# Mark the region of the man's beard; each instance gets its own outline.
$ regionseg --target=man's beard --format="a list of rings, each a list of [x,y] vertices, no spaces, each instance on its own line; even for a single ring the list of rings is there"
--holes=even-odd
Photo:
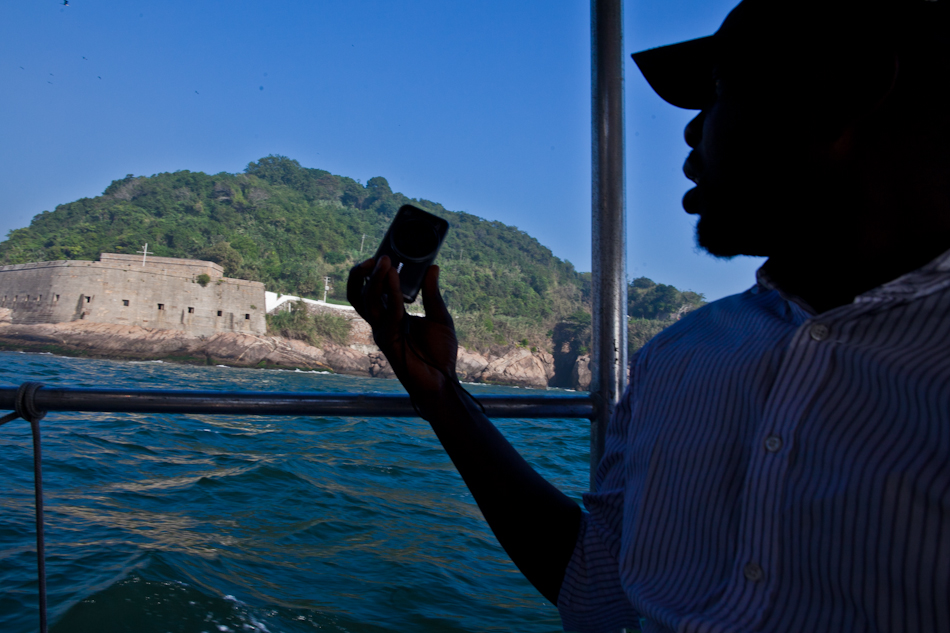
[[[726,208],[704,204],[696,226],[696,244],[714,257],[727,259],[740,255],[768,257],[781,256],[807,257],[834,252],[845,252],[853,247],[862,224],[858,209],[848,210],[844,201],[832,205],[815,203],[813,198],[809,201],[801,199],[796,201],[788,200],[766,204],[756,204],[749,200],[740,200]]]
[[[696,242],[699,247],[715,257],[728,259],[739,255],[766,256],[770,255],[775,246],[776,235],[781,229],[776,225],[774,212],[753,206],[750,201],[738,200],[732,204],[719,206],[710,203],[706,197],[701,203],[695,236]]]

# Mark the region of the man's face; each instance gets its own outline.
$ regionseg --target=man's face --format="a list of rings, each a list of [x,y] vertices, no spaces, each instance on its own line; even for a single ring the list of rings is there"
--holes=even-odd
[[[716,256],[729,257],[742,254],[768,256],[809,247],[820,242],[823,220],[828,220],[833,195],[827,157],[832,142],[808,112],[814,110],[792,92],[804,88],[791,80],[778,86],[770,85],[753,72],[722,68],[717,73],[716,98],[686,127],[686,141],[693,149],[684,166],[685,175],[698,184],[684,196],[683,206],[688,213],[698,215],[697,240],[701,247]]]

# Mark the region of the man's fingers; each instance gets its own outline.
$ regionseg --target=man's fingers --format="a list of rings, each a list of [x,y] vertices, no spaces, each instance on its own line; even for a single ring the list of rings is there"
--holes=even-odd
[[[350,271],[347,283],[347,299],[361,316],[366,317],[363,294],[363,290],[366,279],[371,273],[376,263],[374,259],[369,259],[353,267]]]
[[[402,294],[399,277],[395,268],[389,267],[386,277],[387,301],[386,307],[390,322],[394,326],[399,324],[404,315],[404,300]]]
[[[423,300],[423,304],[427,318],[433,322],[452,327],[453,323],[452,318],[447,309],[438,286],[438,282],[440,271],[438,266],[433,265],[428,268],[424,277],[422,286]]]
[[[377,262],[367,285],[364,289],[363,295],[364,305],[368,315],[367,321],[369,321],[371,326],[376,327],[379,320],[383,315],[386,307],[383,296],[386,291],[387,277],[390,270],[392,270],[391,263],[389,257],[383,256]],[[390,300],[387,297],[385,301]]]

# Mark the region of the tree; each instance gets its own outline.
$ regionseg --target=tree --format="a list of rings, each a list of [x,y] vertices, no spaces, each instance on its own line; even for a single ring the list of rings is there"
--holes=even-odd
[[[655,286],[656,284],[654,281],[646,277],[638,277],[631,282],[631,287],[638,289],[647,290]]]
[[[293,187],[300,184],[301,179],[300,174],[302,168],[298,161],[279,155],[270,155],[255,162],[251,161],[245,169],[245,173],[274,184],[282,184]]]
[[[366,208],[365,203],[369,196],[370,192],[364,187],[357,182],[351,180],[344,185],[341,201],[345,206],[352,206],[361,210]]]
[[[368,179],[366,189],[371,193],[369,194],[377,199],[384,196],[389,196],[393,193],[387,180],[384,177],[379,176]]]
[[[229,276],[237,271],[241,266],[243,262],[243,258],[240,253],[231,247],[230,243],[222,241],[209,248],[204,249],[201,253],[201,258],[221,265],[224,269],[225,276]]]
[[[332,265],[340,264],[346,261],[346,257],[338,251],[330,251],[325,254],[325,258],[326,262]]]
[[[628,316],[637,319],[668,319],[686,306],[690,309],[703,305],[705,300],[702,294],[689,291],[681,292],[672,286],[664,284],[658,284],[647,278],[641,277],[632,281],[628,287]]]

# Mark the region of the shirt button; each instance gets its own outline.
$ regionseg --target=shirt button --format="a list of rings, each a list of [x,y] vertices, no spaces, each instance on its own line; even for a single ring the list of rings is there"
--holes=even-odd
[[[769,435],[765,440],[764,444],[767,451],[773,453],[777,452],[781,449],[783,445],[783,441],[780,437],[773,435]]]
[[[764,576],[764,573],[760,565],[754,562],[749,562],[744,567],[743,572],[746,579],[752,582],[758,582],[762,580]]]
[[[825,340],[828,336],[830,332],[829,327],[823,324],[820,323],[812,325],[810,329],[810,335],[812,339],[819,342]]]

